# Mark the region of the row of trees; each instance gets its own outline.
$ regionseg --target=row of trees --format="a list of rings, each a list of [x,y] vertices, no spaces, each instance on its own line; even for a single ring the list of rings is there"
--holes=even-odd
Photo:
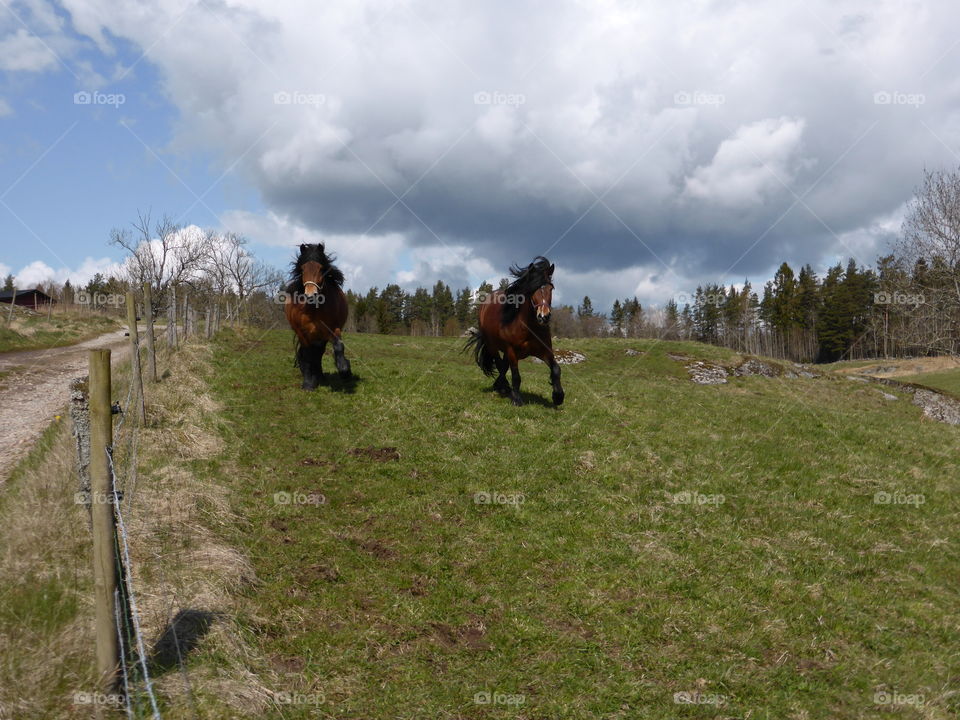
[[[74,287],[69,280],[62,284],[50,280],[36,286],[62,305],[73,305],[99,311],[121,311],[122,299],[128,289],[139,289],[144,282],[151,285],[155,313],[163,312],[174,300],[179,305],[185,301],[200,313],[218,307],[227,319],[236,319],[242,315],[245,320],[268,323],[277,319],[276,291],[283,283],[282,273],[254,257],[248,247],[248,240],[240,235],[177,225],[166,216],[154,223],[148,213],[140,213],[130,228],[114,228],[110,234],[110,244],[127,251],[122,270],[114,275],[97,274],[81,287]],[[4,281],[5,289],[14,289],[14,277],[9,275]]]
[[[960,353],[960,172],[927,172],[908,210],[901,239],[893,253],[879,259],[875,268],[862,268],[853,260],[829,268],[821,279],[809,264],[796,271],[785,261],[758,294],[747,280],[741,287],[712,284],[698,287],[693,297],[670,301],[660,308],[643,308],[635,297],[615,301],[608,314],[596,311],[589,296],[576,306],[560,305],[553,308],[553,332],[559,337],[604,336],[691,339],[728,346],[739,351],[803,361],[829,361],[846,358]],[[128,253],[122,277],[95,276],[83,289],[46,282],[42,289],[57,300],[73,302],[81,289],[88,303],[124,293],[129,286],[150,282],[158,309],[189,294],[193,308],[223,307],[228,318],[242,309],[247,320],[275,322],[280,309],[274,298],[284,279],[279,271],[255,259],[242,236],[180,227],[166,218],[152,224],[149,214],[139,214],[131,229],[114,229],[110,242]],[[489,284],[454,291],[440,280],[430,289],[420,287],[410,292],[395,284],[361,293],[346,291],[351,310],[347,331],[457,336],[476,323],[478,301],[495,288]],[[6,288],[12,288],[13,277],[7,277]]]
[[[808,264],[797,273],[784,262],[758,298],[747,281],[741,289],[710,285],[698,289],[691,306],[662,325],[664,333],[728,346],[738,350],[803,361],[955,354],[960,353],[960,172],[927,171],[905,215],[902,234],[892,253],[879,258],[874,269],[859,267],[854,260],[829,268],[821,280]]]
[[[445,282],[439,280],[430,290],[421,286],[410,292],[394,283],[381,289],[374,287],[363,295],[350,290],[346,292],[351,311],[347,330],[360,332],[442,336],[455,336],[476,325],[479,302],[494,290],[493,285],[485,282],[475,289],[464,287],[454,292]],[[615,305],[612,317],[616,330],[610,328],[606,314],[595,312],[590,297],[584,297],[582,303],[575,308],[569,305],[553,306],[551,321],[554,333],[563,337],[597,336],[617,332],[639,335],[643,322],[643,312],[636,298]],[[506,277],[500,280],[499,288],[503,289],[510,283]]]

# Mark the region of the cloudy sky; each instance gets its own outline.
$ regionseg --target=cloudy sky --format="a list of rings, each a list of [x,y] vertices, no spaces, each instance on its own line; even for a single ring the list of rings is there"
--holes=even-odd
[[[280,266],[299,242],[322,239],[338,254],[351,287],[432,284],[440,278],[457,287],[503,276],[508,265],[543,253],[556,263],[559,300],[574,303],[587,292],[603,308],[619,295],[657,304],[707,282],[764,281],[781,260],[822,268],[848,256],[871,265],[899,230],[904,209],[925,168],[960,167],[960,9],[951,0],[691,0],[635,2],[349,0],[299,1],[25,0],[0,7],[0,269],[27,285],[45,276],[83,278],[122,259],[107,243],[110,227],[126,225],[143,208],[191,224],[243,233],[259,256]]]

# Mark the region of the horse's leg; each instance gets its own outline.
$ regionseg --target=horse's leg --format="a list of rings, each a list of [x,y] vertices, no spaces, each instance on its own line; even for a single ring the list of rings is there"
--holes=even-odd
[[[339,375],[343,380],[348,380],[352,377],[350,364],[349,360],[345,358],[344,351],[344,345],[341,338],[341,330],[338,328],[334,330],[333,347],[335,362]]]
[[[552,397],[554,403],[557,407],[563,403],[565,395],[560,381],[561,375],[561,369],[554,356],[551,350],[549,354],[548,362],[550,371],[551,382],[553,390]]]
[[[518,360],[512,347],[508,347],[506,351],[506,358],[510,365],[512,380],[512,386],[510,395],[512,401],[515,406],[520,406],[524,404],[520,394],[521,378],[518,366]]]
[[[509,384],[506,378],[506,374],[508,367],[508,363],[505,357],[501,357],[499,353],[494,353],[494,361],[499,372],[499,374],[494,383],[494,389],[501,395],[506,395],[510,393]]]
[[[322,340],[317,345],[313,346],[314,353],[313,360],[314,372],[317,385],[324,383],[326,381],[322,367],[322,361],[327,342],[326,340]]]
[[[319,365],[315,362],[315,355],[316,347],[309,345],[301,345],[298,350],[297,354],[298,364],[302,374],[302,389],[307,390],[315,390],[319,381],[315,371],[315,365]]]

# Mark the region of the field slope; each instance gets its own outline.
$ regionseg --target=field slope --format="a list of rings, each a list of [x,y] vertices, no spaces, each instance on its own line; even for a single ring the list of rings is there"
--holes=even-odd
[[[959,429],[925,420],[906,394],[887,400],[878,387],[837,377],[795,378],[737,377],[720,386],[695,386],[671,352],[734,366],[739,359],[727,350],[694,344],[607,340],[562,341],[558,346],[585,353],[587,362],[563,368],[567,402],[559,411],[549,404],[548,372],[541,364],[522,363],[527,406],[516,408],[490,391],[491,382],[458,351],[463,340],[350,335],[346,350],[360,381],[301,392],[288,331],[225,333],[217,340],[210,383],[219,403],[226,450],[195,470],[227,485],[241,525],[224,532],[247,553],[258,578],[241,599],[248,636],[282,680],[277,716],[356,718],[663,718],[696,717],[805,718],[954,717],[960,708]],[[201,653],[193,663],[217,662]]]

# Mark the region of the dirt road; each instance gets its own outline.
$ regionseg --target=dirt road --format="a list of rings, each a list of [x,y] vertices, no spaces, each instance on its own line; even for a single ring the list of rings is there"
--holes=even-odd
[[[112,360],[114,364],[127,357],[129,341],[123,329],[74,345],[49,349],[0,353],[0,460],[0,485],[4,482],[15,465],[30,449],[44,428],[59,414],[63,414],[69,398],[69,383],[73,378],[87,374],[88,350],[101,348],[113,350]]]

